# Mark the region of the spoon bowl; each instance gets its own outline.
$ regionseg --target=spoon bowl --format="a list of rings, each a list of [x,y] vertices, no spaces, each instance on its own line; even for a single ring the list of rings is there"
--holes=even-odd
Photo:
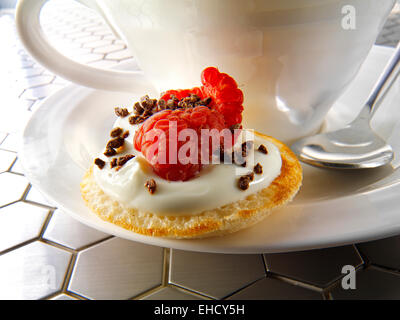
[[[319,134],[299,140],[292,145],[292,149],[298,156],[301,161],[315,166],[339,169],[359,169],[380,167],[387,164],[392,161],[394,154],[392,148],[370,128],[369,123],[363,120],[357,119],[342,129],[331,132]]]

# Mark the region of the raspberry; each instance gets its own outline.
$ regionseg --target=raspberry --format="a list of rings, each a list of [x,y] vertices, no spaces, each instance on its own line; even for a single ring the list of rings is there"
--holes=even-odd
[[[243,110],[242,104],[244,99],[242,91],[238,89],[236,81],[231,77],[225,73],[220,73],[215,67],[209,67],[202,71],[201,77],[203,86],[201,91],[206,95],[212,97],[214,104],[214,108],[220,112],[224,116],[227,128],[236,124],[240,124],[242,119],[241,114]]]
[[[201,135],[201,129],[217,129],[219,132],[225,128],[225,122],[223,116],[215,110],[202,106],[192,108],[171,110],[164,110],[147,119],[136,132],[134,138],[134,145],[137,150],[142,152],[143,155],[152,166],[154,171],[161,177],[168,180],[176,181],[180,180],[185,181],[198,174],[202,166],[202,152],[204,152],[204,146],[199,142]],[[179,134],[185,129],[194,129],[190,132],[196,133],[196,140],[192,140],[187,137],[184,141],[178,141]],[[183,156],[180,154],[183,145],[186,150],[194,150],[193,154],[188,155],[193,157],[188,158],[187,151]],[[212,148],[212,137],[210,137],[208,154],[211,155],[214,150]]]
[[[201,74],[202,87],[196,87],[189,89],[167,90],[160,98],[166,101],[170,100],[174,95],[179,101],[193,93],[203,99],[207,97],[211,97],[212,101],[208,106],[217,110],[224,116],[226,124],[226,128],[236,124],[240,124],[242,120],[241,114],[243,110],[243,99],[244,99],[242,91],[238,89],[236,81],[226,73],[220,73],[216,67],[207,67]]]
[[[216,150],[212,149],[212,137],[209,138],[209,151],[205,149],[200,141],[193,142],[188,138],[183,142],[176,138],[183,129],[193,129],[199,140],[201,136],[201,129],[215,129],[219,132],[226,128],[241,127],[243,105],[243,94],[234,79],[225,73],[220,73],[216,67],[207,67],[201,74],[202,86],[189,89],[168,90],[161,95],[161,99],[166,102],[167,109],[156,113],[142,123],[141,127],[135,132],[134,143],[135,148],[143,154],[158,175],[168,180],[176,181],[180,180],[185,181],[198,174],[202,167],[202,156],[206,150],[209,156]],[[195,150],[194,158],[187,162],[187,158],[179,159],[179,152],[184,145],[189,150]],[[192,94],[198,97],[190,104],[181,103],[186,99],[191,99]],[[237,131],[230,142],[224,141],[225,146],[233,144],[238,136]],[[173,127],[176,127],[175,137]]]

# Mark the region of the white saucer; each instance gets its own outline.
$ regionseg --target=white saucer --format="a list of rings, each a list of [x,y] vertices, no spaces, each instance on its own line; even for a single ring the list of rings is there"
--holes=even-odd
[[[396,157],[391,166],[367,171],[351,172],[326,171],[304,165],[304,184],[301,191],[292,204],[281,210],[275,212],[269,217],[254,227],[228,236],[201,240],[169,240],[139,235],[103,221],[87,209],[80,195],[79,184],[84,173],[108,138],[109,131],[115,119],[113,107],[131,105],[138,96],[131,94],[100,91],[72,85],[61,90],[46,99],[33,115],[24,132],[22,152],[22,162],[27,178],[52,202],[78,220],[94,228],[123,238],[159,246],[196,251],[234,253],[247,253],[280,252],[334,246],[380,238],[400,233],[400,180],[399,161]],[[326,123],[326,128],[335,128],[345,124],[357,113],[369,91],[393,50],[389,48],[374,47],[354,82],[329,113]],[[400,109],[397,102],[400,98],[400,81],[397,81],[385,99],[384,103],[374,119],[373,124],[377,131],[392,144],[396,154],[400,154]]]

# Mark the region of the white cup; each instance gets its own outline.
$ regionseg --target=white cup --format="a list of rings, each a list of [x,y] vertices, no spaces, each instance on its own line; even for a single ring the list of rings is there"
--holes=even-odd
[[[16,21],[20,37],[24,45],[36,60],[57,74],[76,83],[95,88],[144,94],[149,81],[160,92],[167,89],[188,88],[199,85],[201,71],[208,66],[214,66],[234,77],[244,94],[244,125],[276,137],[287,142],[315,132],[319,129],[327,112],[354,77],[365,59],[396,0],[187,0],[80,0],[100,13],[118,36],[125,40],[143,72],[127,72],[94,68],[75,62],[59,53],[46,41],[39,22],[39,13],[46,0],[20,0],[17,7]]]

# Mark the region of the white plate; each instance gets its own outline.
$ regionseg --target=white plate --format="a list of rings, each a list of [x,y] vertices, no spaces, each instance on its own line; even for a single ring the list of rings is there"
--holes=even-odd
[[[22,162],[27,178],[51,201],[78,220],[94,228],[120,237],[153,245],[187,250],[211,252],[240,253],[280,252],[333,246],[375,239],[400,233],[400,174],[397,157],[390,167],[354,172],[328,171],[314,168],[304,165],[304,184],[301,191],[292,204],[281,210],[275,212],[262,222],[253,227],[228,236],[201,240],[170,240],[139,235],[102,220],[88,210],[80,196],[79,184],[84,172],[107,140],[109,131],[115,119],[113,110],[115,106],[124,106],[132,104],[138,96],[131,94],[100,91],[72,85],[63,89],[46,99],[32,117],[24,132],[22,152]],[[356,79],[340,100],[329,113],[326,123],[326,128],[334,128],[346,123],[355,115],[393,50],[389,48],[374,47]],[[391,143],[396,151],[400,150],[400,109],[397,104],[400,97],[400,84],[398,80],[386,97],[384,103],[374,119],[373,125],[379,133]]]

